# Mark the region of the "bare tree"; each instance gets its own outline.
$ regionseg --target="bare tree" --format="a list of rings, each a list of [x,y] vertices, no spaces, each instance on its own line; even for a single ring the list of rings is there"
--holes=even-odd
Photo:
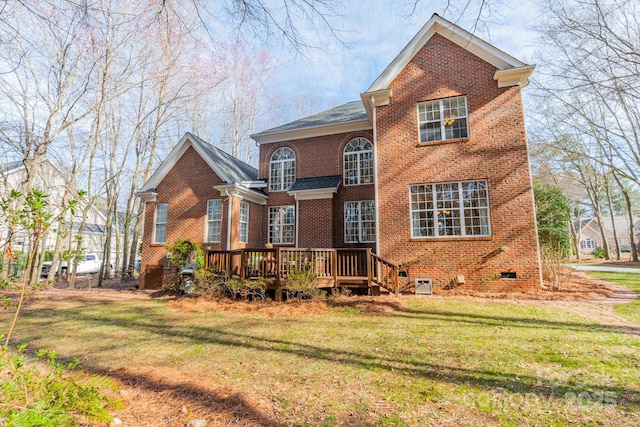
[[[547,0],[541,30],[543,36],[541,40],[539,79],[536,85],[542,119],[538,120],[538,131],[572,136],[580,144],[569,144],[562,147],[572,159],[580,159],[582,166],[589,166],[581,179],[587,187],[595,213],[601,210],[598,196],[593,190],[603,187],[606,201],[606,193],[611,191],[611,183],[607,181],[610,175],[633,182],[637,189],[640,184],[640,51],[637,41],[640,36],[640,23],[636,18],[639,6],[637,2],[628,0],[588,0],[577,2]]]

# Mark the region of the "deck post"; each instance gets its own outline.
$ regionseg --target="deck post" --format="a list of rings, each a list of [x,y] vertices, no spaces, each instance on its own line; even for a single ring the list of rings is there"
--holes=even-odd
[[[338,261],[337,250],[334,248],[332,251],[332,272],[334,283],[334,288],[338,288]]]
[[[368,285],[368,294],[371,295],[372,293],[372,281],[373,275],[372,260],[371,249],[367,247],[366,252],[367,271]]]
[[[241,281],[245,280],[245,264],[246,266],[245,259],[245,251],[246,250],[242,249],[240,251],[240,266],[239,264],[240,272],[240,279]]]
[[[280,247],[277,247],[275,254],[275,263],[276,267],[275,276],[275,302],[282,302],[282,293],[281,274],[282,264],[281,266],[282,259],[281,254]]]

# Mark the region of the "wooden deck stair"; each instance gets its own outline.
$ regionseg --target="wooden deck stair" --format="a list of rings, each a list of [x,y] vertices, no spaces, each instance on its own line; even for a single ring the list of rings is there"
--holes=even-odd
[[[326,288],[351,287],[372,289],[377,286],[399,296],[398,266],[381,258],[368,249],[323,248],[317,249],[277,248],[250,248],[228,251],[207,251],[205,267],[213,267],[221,271],[227,271],[232,278],[247,279],[269,278],[273,280],[272,288],[286,287],[287,275],[294,272],[305,271],[312,272],[316,277],[318,287]]]

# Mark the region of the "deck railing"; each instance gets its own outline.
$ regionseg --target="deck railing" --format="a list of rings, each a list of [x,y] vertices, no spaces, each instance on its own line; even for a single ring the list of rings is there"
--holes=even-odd
[[[311,272],[324,283],[328,282],[337,287],[341,282],[351,279],[359,279],[366,280],[369,287],[377,285],[397,295],[399,291],[398,282],[398,267],[374,254],[368,249],[325,248],[309,249],[287,248],[249,248],[229,251],[208,251],[205,265],[227,273],[231,278],[246,279],[268,278],[273,279],[276,286],[280,286],[290,273],[305,271]]]

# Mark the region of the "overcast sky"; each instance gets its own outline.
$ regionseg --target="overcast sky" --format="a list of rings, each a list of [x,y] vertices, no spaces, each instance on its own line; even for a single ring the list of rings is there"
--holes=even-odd
[[[345,44],[336,43],[326,32],[308,31],[307,37],[311,43],[323,48],[312,49],[303,57],[283,48],[272,48],[271,52],[277,60],[276,85],[273,89],[282,101],[295,94],[311,94],[320,110],[350,101],[359,99],[359,94],[365,91],[434,13],[438,13],[469,31],[473,31],[476,23],[475,34],[511,55],[527,63],[533,63],[534,45],[536,34],[533,26],[537,13],[535,6],[529,1],[519,1],[517,6],[500,0],[493,0],[490,11],[485,11],[480,23],[476,22],[478,10],[469,10],[460,17],[460,11],[453,9],[443,10],[443,1],[420,1],[415,12],[411,15],[413,0],[374,0],[370,1],[346,1],[331,22]]]

